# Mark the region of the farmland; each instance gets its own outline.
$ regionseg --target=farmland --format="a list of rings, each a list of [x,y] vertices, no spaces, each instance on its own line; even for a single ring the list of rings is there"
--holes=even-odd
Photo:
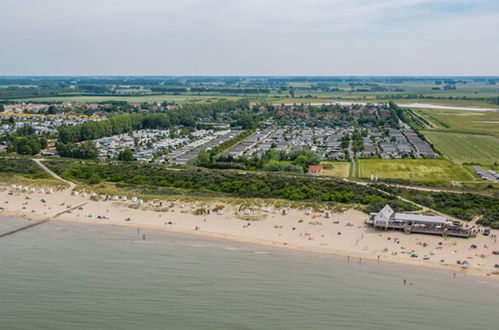
[[[376,175],[380,178],[409,180],[413,181],[430,182],[442,182],[447,183],[453,181],[460,181],[475,180],[474,176],[462,167],[447,160],[441,159],[389,159],[385,160],[375,159],[363,159],[359,161],[359,178],[369,179],[372,175]]]
[[[161,95],[152,94],[148,95],[115,95],[103,96],[95,95],[89,96],[85,95],[71,96],[55,96],[19,99],[15,101],[22,102],[64,102],[81,104],[86,103],[107,102],[112,101],[141,102],[176,102],[180,103],[187,102],[204,102],[213,99],[219,99],[223,97],[219,96],[209,96],[187,95]],[[238,99],[238,97],[232,97],[224,96],[223,99]]]
[[[459,163],[471,163],[492,164],[499,161],[499,138],[488,135],[481,135],[433,131],[423,131],[424,135],[446,156],[452,161]]]
[[[466,133],[492,135],[499,137],[499,112],[485,111],[457,111],[453,110],[425,109],[417,109],[416,112],[424,117],[434,125],[437,130],[444,130],[461,133]]]

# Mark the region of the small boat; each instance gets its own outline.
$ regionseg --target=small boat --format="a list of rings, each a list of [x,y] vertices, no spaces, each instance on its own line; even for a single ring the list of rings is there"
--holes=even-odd
[[[495,255],[499,255],[499,250],[496,250],[492,251],[492,254]]]

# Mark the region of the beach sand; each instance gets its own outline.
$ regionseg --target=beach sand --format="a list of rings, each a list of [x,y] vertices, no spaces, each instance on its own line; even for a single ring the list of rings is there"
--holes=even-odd
[[[330,218],[326,218],[324,211],[307,214],[306,210],[286,209],[286,215],[282,213],[283,209],[275,209],[270,206],[259,208],[255,207],[248,211],[233,205],[223,205],[223,215],[213,210],[216,206],[223,204],[185,203],[178,201],[163,201],[161,207],[157,201],[154,205],[136,203],[129,201],[95,201],[81,194],[75,196],[68,190],[54,192],[50,194],[38,192],[23,192],[6,188],[0,189],[0,205],[4,208],[0,215],[23,217],[32,220],[40,220],[49,218],[53,221],[68,221],[97,224],[134,227],[138,229],[138,235],[147,239],[147,230],[160,230],[288,248],[311,252],[326,253],[344,256],[352,262],[358,263],[365,259],[388,263],[393,262],[447,269],[452,272],[494,277],[499,278],[499,270],[493,267],[499,263],[499,256],[491,253],[499,249],[495,230],[488,236],[479,235],[471,239],[455,238],[443,238],[438,236],[418,234],[405,234],[399,231],[377,231],[366,224],[367,214],[350,208],[342,213],[332,213]],[[52,218],[59,213],[82,204],[86,205]],[[468,261],[468,266],[457,265],[457,261]],[[203,210],[210,210],[210,214],[200,214]],[[471,248],[472,243],[478,247]],[[418,257],[410,257],[414,253]]]

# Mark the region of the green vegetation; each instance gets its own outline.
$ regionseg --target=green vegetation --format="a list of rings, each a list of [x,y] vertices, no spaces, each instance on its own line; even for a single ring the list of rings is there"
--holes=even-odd
[[[469,163],[492,164],[499,161],[499,138],[493,136],[455,133],[451,133],[432,131],[425,131],[423,132],[430,142],[437,148],[447,157],[451,160],[457,163]]]
[[[136,160],[133,153],[131,149],[127,148],[119,153],[117,157],[118,160],[123,161],[134,161]]]
[[[426,129],[421,131],[430,143],[432,143],[442,154],[452,161],[460,164],[465,163],[470,163],[490,165],[499,160],[499,112],[485,111],[463,111],[431,109],[419,109],[413,111],[426,122]]]
[[[429,109],[419,109],[414,111],[422,117],[427,119],[433,125],[427,125],[433,129],[444,132],[492,135],[499,138],[499,112],[485,111],[467,111],[451,110]]]
[[[0,100],[10,100],[48,102],[69,102],[74,103],[116,101],[141,102],[181,102],[204,101],[211,99],[247,97],[254,101],[260,101],[276,103],[327,102],[338,100],[369,101],[376,102],[392,100],[404,100],[404,102],[417,102],[423,100],[433,103],[462,104],[472,101],[476,104],[486,105],[499,104],[497,89],[498,78],[492,77],[437,77],[433,78],[423,77],[128,77],[124,78],[118,77],[1,77],[0,82]]]
[[[167,129],[173,126],[180,125],[187,127],[194,127],[197,125],[196,121],[201,118],[210,117],[215,120],[224,112],[231,112],[237,123],[244,127],[250,127],[255,126],[257,119],[246,111],[241,111],[250,109],[247,101],[241,100],[239,101],[221,101],[214,103],[203,105],[188,104],[179,109],[172,110],[165,113],[155,114],[147,114],[137,113],[116,115],[101,121],[89,121],[79,125],[67,126],[69,125],[62,125],[58,128],[59,136],[59,140],[64,143],[71,142],[76,142],[97,139],[103,137],[126,133],[134,130],[159,128],[163,129]]]
[[[3,173],[16,174],[20,174],[28,178],[35,179],[45,179],[51,177],[43,170],[34,162],[31,159],[23,157],[14,157],[4,158],[0,157],[0,172]]]
[[[319,156],[314,152],[308,149],[301,149],[292,151],[288,153],[275,149],[270,149],[262,155],[261,159],[255,158],[243,158],[242,161],[244,163],[247,170],[262,170],[272,172],[285,172],[306,173],[309,165],[318,165],[320,162]]]
[[[438,182],[463,181],[474,180],[473,175],[460,166],[443,159],[363,159],[359,161],[359,178],[370,179],[371,175],[376,175],[381,179],[385,178],[390,179],[401,179],[426,182]]]
[[[66,185],[55,179],[42,169],[34,162],[30,159],[26,157],[18,157],[0,157],[0,181],[2,185],[17,184],[21,184],[31,186],[50,186],[58,188]]]
[[[84,159],[97,159],[99,153],[97,148],[94,142],[88,141],[83,143],[66,143],[58,142],[56,146],[57,153],[62,157]]]
[[[47,140],[42,137],[42,138],[32,135],[28,136],[10,136],[6,138],[8,145],[8,152],[14,152],[18,154],[25,155],[34,155],[39,154],[40,150],[47,147]]]
[[[4,141],[6,141],[8,146],[7,151],[16,153],[22,155],[35,155],[39,153],[41,149],[47,148],[48,142],[46,138],[35,135],[35,131],[33,127],[29,125],[24,125],[16,130],[14,134],[5,136],[3,138]]]
[[[499,229],[499,194],[492,196],[487,196],[476,194],[466,193],[460,194],[456,193],[438,192],[432,192],[399,188],[385,186],[383,185],[375,185],[380,189],[402,197],[441,212],[466,221],[477,219],[477,223],[497,229]]]
[[[233,171],[210,170],[204,169],[169,169],[159,165],[130,163],[82,162],[51,160],[45,164],[65,179],[78,181],[89,184],[106,183],[113,183],[121,186],[166,187],[178,193],[182,191],[192,194],[216,194],[220,197],[265,198],[275,198],[294,201],[300,201],[319,202],[331,204],[360,204],[368,211],[378,210],[388,203],[401,210],[414,210],[414,206],[403,202],[387,194],[382,194],[371,188],[324,177],[317,178],[305,175],[282,175]]]

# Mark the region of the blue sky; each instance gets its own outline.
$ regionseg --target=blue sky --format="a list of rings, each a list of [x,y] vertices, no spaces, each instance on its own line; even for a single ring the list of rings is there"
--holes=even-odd
[[[0,0],[1,19],[0,24],[0,75],[77,75],[81,74],[200,75],[499,75],[499,0],[216,0]]]

